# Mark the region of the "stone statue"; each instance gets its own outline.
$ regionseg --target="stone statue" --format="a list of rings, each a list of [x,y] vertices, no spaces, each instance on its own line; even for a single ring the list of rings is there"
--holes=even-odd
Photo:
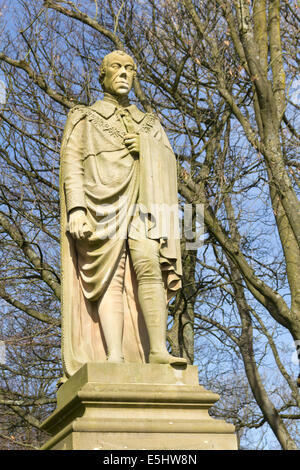
[[[135,105],[131,105],[128,98],[136,72],[136,66],[132,58],[122,51],[115,51],[104,57],[100,70],[100,79],[105,97],[90,106],[76,106],[69,112],[62,143],[60,181],[61,211],[62,323],[62,349],[63,363],[66,377],[72,376],[85,362],[147,362],[159,364],[186,364],[186,360],[170,355],[166,347],[167,303],[181,286],[181,269],[180,242],[176,230],[167,234],[163,223],[169,217],[168,208],[177,208],[177,186],[175,157],[161,124],[154,114],[141,112]]]

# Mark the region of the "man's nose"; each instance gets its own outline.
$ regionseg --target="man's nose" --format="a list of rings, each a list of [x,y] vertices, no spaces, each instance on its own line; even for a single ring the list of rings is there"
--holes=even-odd
[[[119,70],[119,76],[127,77],[127,71],[125,67],[121,67]]]

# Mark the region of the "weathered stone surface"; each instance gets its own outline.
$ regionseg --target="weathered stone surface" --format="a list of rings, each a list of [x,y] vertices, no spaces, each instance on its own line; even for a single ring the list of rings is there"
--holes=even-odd
[[[122,51],[115,51],[104,57],[100,74],[104,97],[90,106],[77,105],[69,111],[61,144],[60,171],[62,307],[62,352],[64,375],[69,378],[87,362],[128,362],[170,364],[187,363],[184,358],[173,357],[166,349],[167,303],[181,287],[182,266],[180,249],[176,158],[158,117],[151,113],[145,113],[129,102],[128,96],[136,71],[134,60]]]
[[[167,304],[180,288],[182,271],[179,233],[176,159],[166,135],[158,119],[153,114],[145,113],[129,103],[128,96],[136,71],[134,60],[123,51],[115,51],[104,58],[100,71],[100,81],[103,86],[104,98],[91,106],[76,106],[69,112],[61,147],[60,184],[61,218],[62,328],[62,359],[64,371],[63,383],[57,393],[57,409],[42,425],[53,436],[42,449],[236,449],[236,441],[233,426],[223,421],[212,419],[207,412],[219,397],[199,386],[197,367],[187,365],[186,359],[172,356],[166,346]],[[131,212],[138,205],[138,212]],[[167,232],[164,221],[169,225]]]
[[[218,400],[219,396],[198,385],[197,366],[189,366],[184,368],[152,364],[129,364],[89,363],[84,366],[58,390],[58,408],[43,424],[43,428],[54,436],[41,448],[60,450],[122,449],[237,449],[237,444],[233,426],[221,420],[212,419],[208,413],[209,408]]]

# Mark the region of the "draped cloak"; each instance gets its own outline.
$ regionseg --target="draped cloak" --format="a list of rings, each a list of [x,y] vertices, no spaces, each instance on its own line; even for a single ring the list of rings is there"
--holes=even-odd
[[[143,220],[146,237],[160,240],[160,261],[167,302],[171,299],[181,286],[181,263],[178,214],[176,160],[163,128],[155,115],[141,112],[134,104],[126,108],[130,114],[136,131],[140,136],[140,157],[135,159],[124,144],[125,129],[113,103],[100,100],[90,107],[76,106],[69,112],[61,145],[60,186],[61,218],[62,324],[62,355],[65,377],[72,376],[85,362],[103,362],[106,358],[106,346],[97,311],[97,302],[104,294],[112,278],[122,254],[133,216],[133,207],[138,207],[139,221]],[[146,362],[149,348],[146,329],[137,297],[137,282],[129,255],[126,259],[123,301],[124,305],[124,324],[123,353],[126,362]],[[88,239],[75,241],[68,232],[68,213],[72,208],[86,208],[88,219],[93,231]]]

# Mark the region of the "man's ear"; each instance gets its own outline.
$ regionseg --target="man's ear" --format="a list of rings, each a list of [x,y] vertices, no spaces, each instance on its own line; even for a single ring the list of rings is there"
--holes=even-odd
[[[103,88],[104,88],[103,84],[105,79],[105,73],[103,70],[102,72],[100,71],[98,78],[98,80],[100,84],[102,87]]]

